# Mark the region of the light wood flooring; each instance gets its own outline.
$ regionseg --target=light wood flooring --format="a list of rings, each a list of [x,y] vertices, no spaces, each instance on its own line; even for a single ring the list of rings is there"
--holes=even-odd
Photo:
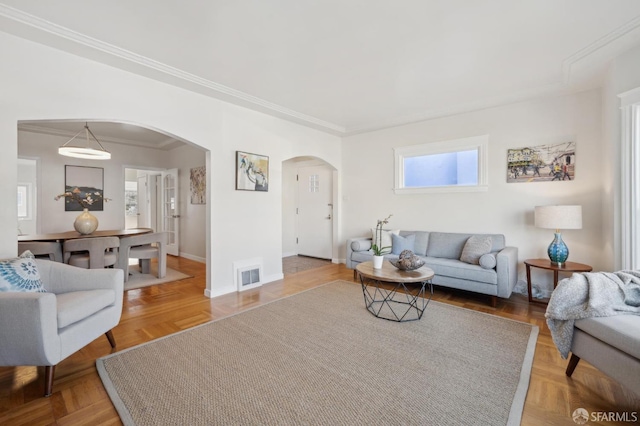
[[[353,282],[353,272],[342,265],[331,264],[289,275],[282,280],[264,285],[260,288],[209,299],[203,296],[205,285],[205,265],[181,258],[170,257],[168,266],[193,276],[194,278],[126,292],[121,322],[113,331],[120,350],[250,308],[339,279]],[[544,320],[544,305],[529,305],[525,296],[513,295],[510,300],[499,299],[497,308],[490,308],[488,297],[465,292],[436,288],[434,300],[521,321],[529,322],[540,327],[530,384],[522,420],[522,425],[572,425],[571,412],[580,407],[592,411],[615,412],[640,412],[640,400],[582,360],[571,379],[564,375],[567,360],[561,359],[552,342]],[[42,398],[44,369],[33,367],[0,367],[0,425],[88,425],[121,424],[97,374],[94,360],[111,352],[107,339],[101,337],[57,366],[52,397]],[[600,422],[587,424],[625,425],[630,423]]]

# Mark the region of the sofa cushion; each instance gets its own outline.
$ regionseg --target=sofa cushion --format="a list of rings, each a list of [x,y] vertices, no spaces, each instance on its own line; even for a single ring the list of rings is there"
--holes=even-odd
[[[461,255],[460,260],[467,263],[479,265],[479,260],[482,255],[487,254],[491,251],[492,240],[490,236],[474,235],[469,237],[464,246]]]
[[[497,274],[496,270],[490,269],[484,269],[477,265],[472,265],[456,259],[450,259],[427,257],[421,257],[425,261],[425,265],[434,271],[436,275],[454,278],[474,281],[497,285]]]
[[[482,255],[479,260],[479,264],[482,268],[487,269],[493,269],[495,268],[497,264],[497,260],[496,255],[495,253],[489,253]]]
[[[401,231],[399,235],[405,237],[409,235],[414,235],[415,237],[414,250],[413,250],[416,255],[422,256],[426,256],[427,249],[429,237],[429,232],[425,231]]]
[[[392,239],[391,235],[394,234],[398,235],[400,231],[398,230],[380,230],[378,235],[379,241],[379,249],[385,248],[389,248],[389,252],[392,247]],[[372,244],[377,244],[376,239],[376,229],[371,227],[372,237]]]
[[[110,289],[99,289],[95,290],[79,291],[59,294],[56,296],[58,328],[61,329],[84,319],[109,306],[114,304],[116,300],[115,291]]]
[[[636,315],[621,314],[613,316],[581,319],[576,321],[574,326],[579,329],[604,342],[636,358],[640,359],[640,336],[637,331],[640,329],[640,316]]]
[[[392,240],[392,254],[399,255],[402,251],[407,250],[414,251],[415,239],[415,235],[409,235],[405,237],[395,234],[391,234]]]
[[[370,248],[371,250],[372,240],[363,240],[365,239],[361,240],[352,241],[351,246],[352,251],[368,251]]]
[[[477,235],[490,236],[492,240],[491,252],[496,252],[505,248],[505,239],[503,234],[471,234],[451,233],[431,232],[429,235],[429,242],[426,254],[429,257],[436,257],[454,259],[460,259],[464,245],[470,236]]]
[[[0,292],[46,292],[42,283],[39,271],[38,271],[35,259],[31,253],[27,251],[21,257],[3,260],[0,260]]]
[[[461,255],[462,250],[467,240],[471,235],[467,234],[432,232],[431,232],[429,238],[429,244],[427,250],[427,257],[446,258],[459,260]]]

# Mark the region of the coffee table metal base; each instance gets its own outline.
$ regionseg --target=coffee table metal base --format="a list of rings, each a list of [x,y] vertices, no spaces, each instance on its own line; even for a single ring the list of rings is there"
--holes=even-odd
[[[433,285],[430,280],[422,282],[410,283],[391,283],[387,281],[381,281],[366,278],[360,275],[361,285],[365,303],[367,310],[376,317],[397,322],[413,321],[421,319],[422,315],[433,295]],[[424,298],[427,291],[427,285],[429,289],[429,298]]]

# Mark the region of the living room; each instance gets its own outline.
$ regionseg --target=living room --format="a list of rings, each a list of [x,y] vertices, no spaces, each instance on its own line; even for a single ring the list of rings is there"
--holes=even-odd
[[[533,212],[536,205],[569,204],[582,205],[582,229],[562,232],[571,251],[570,260],[591,265],[595,271],[614,271],[622,268],[620,211],[621,171],[620,136],[623,132],[618,96],[640,86],[640,41],[636,6],[623,2],[612,13],[610,28],[572,51],[569,62],[562,56],[553,65],[557,72],[555,80],[531,82],[529,91],[502,91],[499,99],[485,98],[432,112],[402,123],[378,121],[379,125],[347,133],[323,120],[309,120],[307,116],[238,98],[238,92],[185,75],[159,61],[145,65],[141,55],[108,52],[108,46],[95,40],[73,41],[59,34],[44,41],[46,14],[26,25],[18,2],[6,2],[0,10],[3,20],[0,42],[2,94],[0,101],[0,135],[5,153],[0,158],[4,178],[0,186],[5,200],[16,200],[19,122],[39,120],[105,120],[129,123],[175,135],[206,152],[208,202],[204,230],[206,269],[203,292],[210,298],[235,296],[233,262],[261,257],[265,276],[276,282],[282,277],[283,217],[282,163],[296,157],[320,159],[336,168],[338,179],[334,220],[340,221],[333,243],[333,260],[343,263],[347,238],[368,235],[378,220],[393,214],[389,227],[395,229],[505,234],[507,243],[518,248],[520,284],[526,281],[523,259],[546,257],[546,249],[553,236],[551,230],[535,228]],[[394,148],[488,135],[488,186],[485,192],[401,195],[394,193]],[[507,150],[531,146],[565,143],[576,142],[575,180],[556,182],[508,183]],[[261,193],[235,190],[235,157],[237,150],[270,156],[270,191]],[[2,209],[0,259],[17,255],[15,202],[4,202]],[[593,61],[598,64],[594,79],[576,89],[563,80],[577,77]],[[546,292],[551,292],[551,280],[545,273],[535,277]]]

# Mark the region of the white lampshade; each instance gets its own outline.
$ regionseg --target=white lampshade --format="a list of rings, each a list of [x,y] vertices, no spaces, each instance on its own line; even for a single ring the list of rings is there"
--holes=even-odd
[[[582,207],[579,205],[554,205],[550,206],[535,206],[535,226],[540,228],[553,229],[582,229]]]

